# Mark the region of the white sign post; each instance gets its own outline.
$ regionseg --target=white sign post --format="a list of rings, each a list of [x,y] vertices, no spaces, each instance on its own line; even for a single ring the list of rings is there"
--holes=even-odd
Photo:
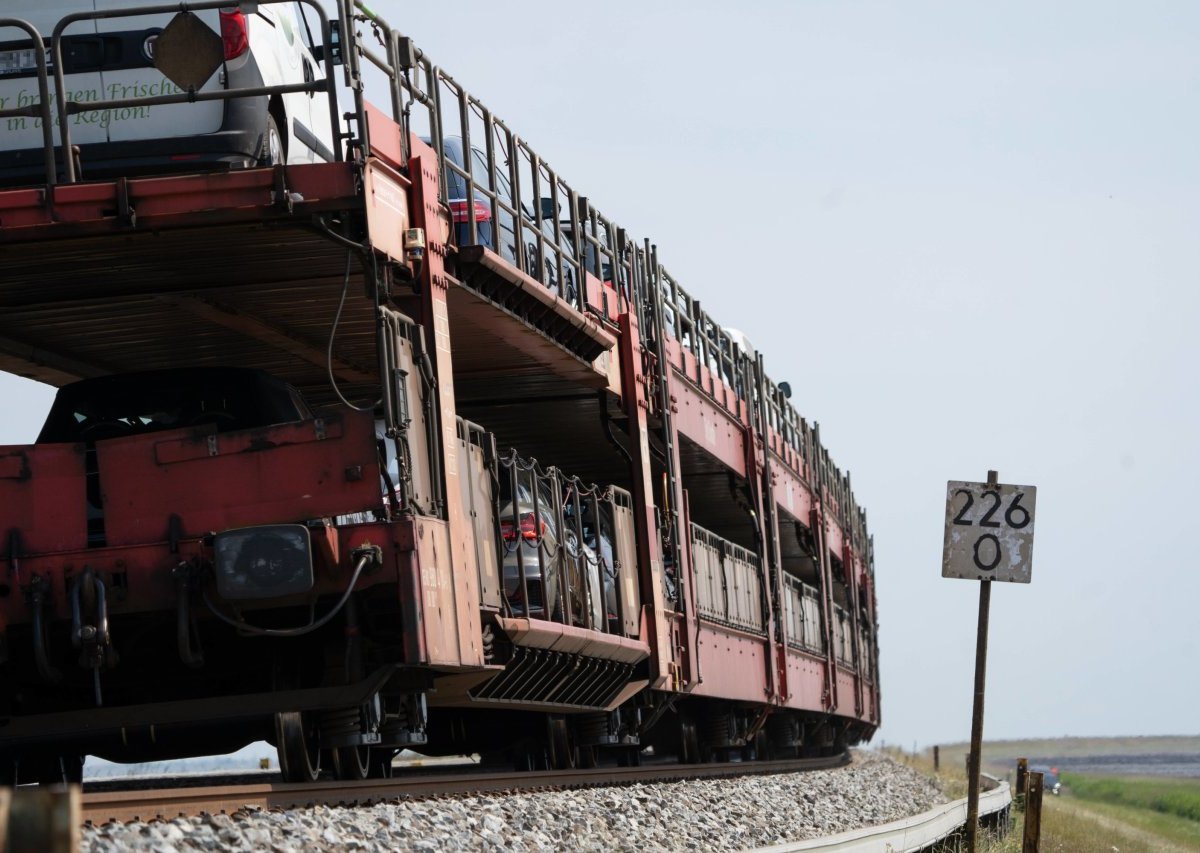
[[[1026,583],[1031,581],[1036,487],[998,484],[997,471],[989,471],[987,483],[952,481],[948,482],[942,577],[980,580],[980,589],[971,745],[968,770],[968,799],[967,840],[970,853],[976,852],[988,628],[991,581]]]

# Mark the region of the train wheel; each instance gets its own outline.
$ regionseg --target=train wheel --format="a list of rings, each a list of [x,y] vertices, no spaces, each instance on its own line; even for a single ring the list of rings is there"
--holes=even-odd
[[[576,765],[576,758],[575,751],[565,717],[550,714],[547,718],[547,734],[548,760],[551,769],[560,770],[573,769]]]
[[[756,736],[754,740],[754,758],[758,760],[767,761],[777,760],[774,751],[774,746],[769,736],[766,731],[760,731]]]
[[[581,769],[592,769],[597,767],[599,763],[598,747],[591,745],[589,746],[580,746],[576,747],[577,766]]]
[[[373,750],[369,747],[340,747],[330,750],[335,778],[339,780],[361,780],[369,777],[372,764],[372,754]]]
[[[680,763],[689,764],[701,763],[702,757],[700,750],[697,729],[695,722],[688,718],[680,718],[680,753],[678,757]]]
[[[313,782],[319,777],[321,767],[318,729],[314,715],[294,711],[277,713],[275,718],[276,742],[282,776],[285,782]]]
[[[617,765],[620,767],[639,767],[642,763],[642,753],[641,748],[637,746],[633,746],[617,750]]]
[[[383,779],[391,778],[394,773],[392,763],[397,753],[393,747],[376,747],[371,750],[369,777]]]
[[[542,743],[536,741],[523,744],[515,749],[512,754],[512,761],[514,769],[518,772],[531,772],[549,769],[547,757],[547,751]]]

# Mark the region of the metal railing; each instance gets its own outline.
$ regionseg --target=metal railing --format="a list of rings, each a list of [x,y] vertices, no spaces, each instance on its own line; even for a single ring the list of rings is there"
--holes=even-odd
[[[824,654],[826,644],[821,622],[821,609],[820,592],[814,587],[806,584],[789,574],[783,573],[784,583],[783,614],[786,640],[789,646]]]
[[[853,626],[849,612],[840,605],[833,604],[833,636],[834,650],[838,664],[852,669],[855,665],[853,650]]]
[[[697,587],[697,609],[700,616],[711,621],[759,634],[766,634],[766,621],[764,615],[762,570],[761,561],[758,555],[692,523],[691,528],[692,541],[693,577]]]
[[[535,460],[522,458],[513,449],[498,459],[498,484],[496,505],[505,607],[511,615],[539,618],[607,633],[620,633],[627,605],[617,569],[620,563],[633,562],[633,554],[622,554],[622,545],[614,534],[614,489],[587,484],[552,467],[543,470]]]
[[[52,185],[56,182],[55,150],[53,138],[53,121],[49,91],[49,74],[46,48],[44,40],[38,31],[30,24],[22,19],[10,18],[0,18],[0,30],[7,28],[14,28],[22,30],[30,37],[30,42],[35,53],[35,58],[39,97],[38,102],[0,110],[0,119],[31,117],[41,122],[45,165],[45,176],[47,185]]]

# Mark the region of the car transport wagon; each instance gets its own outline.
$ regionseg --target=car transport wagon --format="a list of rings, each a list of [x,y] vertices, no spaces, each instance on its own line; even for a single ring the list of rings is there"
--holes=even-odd
[[[9,782],[78,780],[86,755],[124,762],[226,752],[260,739],[276,744],[285,781],[386,776],[400,748],[436,755],[477,753],[524,769],[638,762],[648,749],[689,762],[832,754],[871,737],[881,720],[874,565],[866,517],[818,432],[791,404],[791,384],[771,379],[768,358],[718,323],[663,265],[656,245],[617,224],[397,28],[355,0],[155,5],[102,0],[43,3],[24,20],[0,17],[0,122],[17,122],[0,155],[0,369],[59,388],[37,439],[0,448],[0,777]]]

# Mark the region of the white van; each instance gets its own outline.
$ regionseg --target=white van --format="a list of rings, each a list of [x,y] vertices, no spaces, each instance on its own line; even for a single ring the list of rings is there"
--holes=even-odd
[[[334,158],[329,104],[326,94],[296,93],[167,105],[142,105],[78,113],[69,117],[72,144],[80,146],[81,178],[242,167],[283,162],[291,164],[327,161]],[[321,29],[313,8],[300,2],[260,3],[255,13],[244,13],[236,7],[194,13],[222,40],[225,61],[199,91],[294,84],[326,77],[314,56],[314,44],[320,45]],[[83,102],[177,94],[182,91],[153,66],[156,39],[174,17],[174,13],[78,21],[63,31],[63,62],[68,100]],[[0,118],[0,183],[37,182],[45,172],[40,118]],[[35,53],[22,30],[0,28],[0,110],[39,102]],[[44,37],[48,52],[52,33],[61,19],[73,13],[162,5],[160,0],[41,0],[20,12]]]

